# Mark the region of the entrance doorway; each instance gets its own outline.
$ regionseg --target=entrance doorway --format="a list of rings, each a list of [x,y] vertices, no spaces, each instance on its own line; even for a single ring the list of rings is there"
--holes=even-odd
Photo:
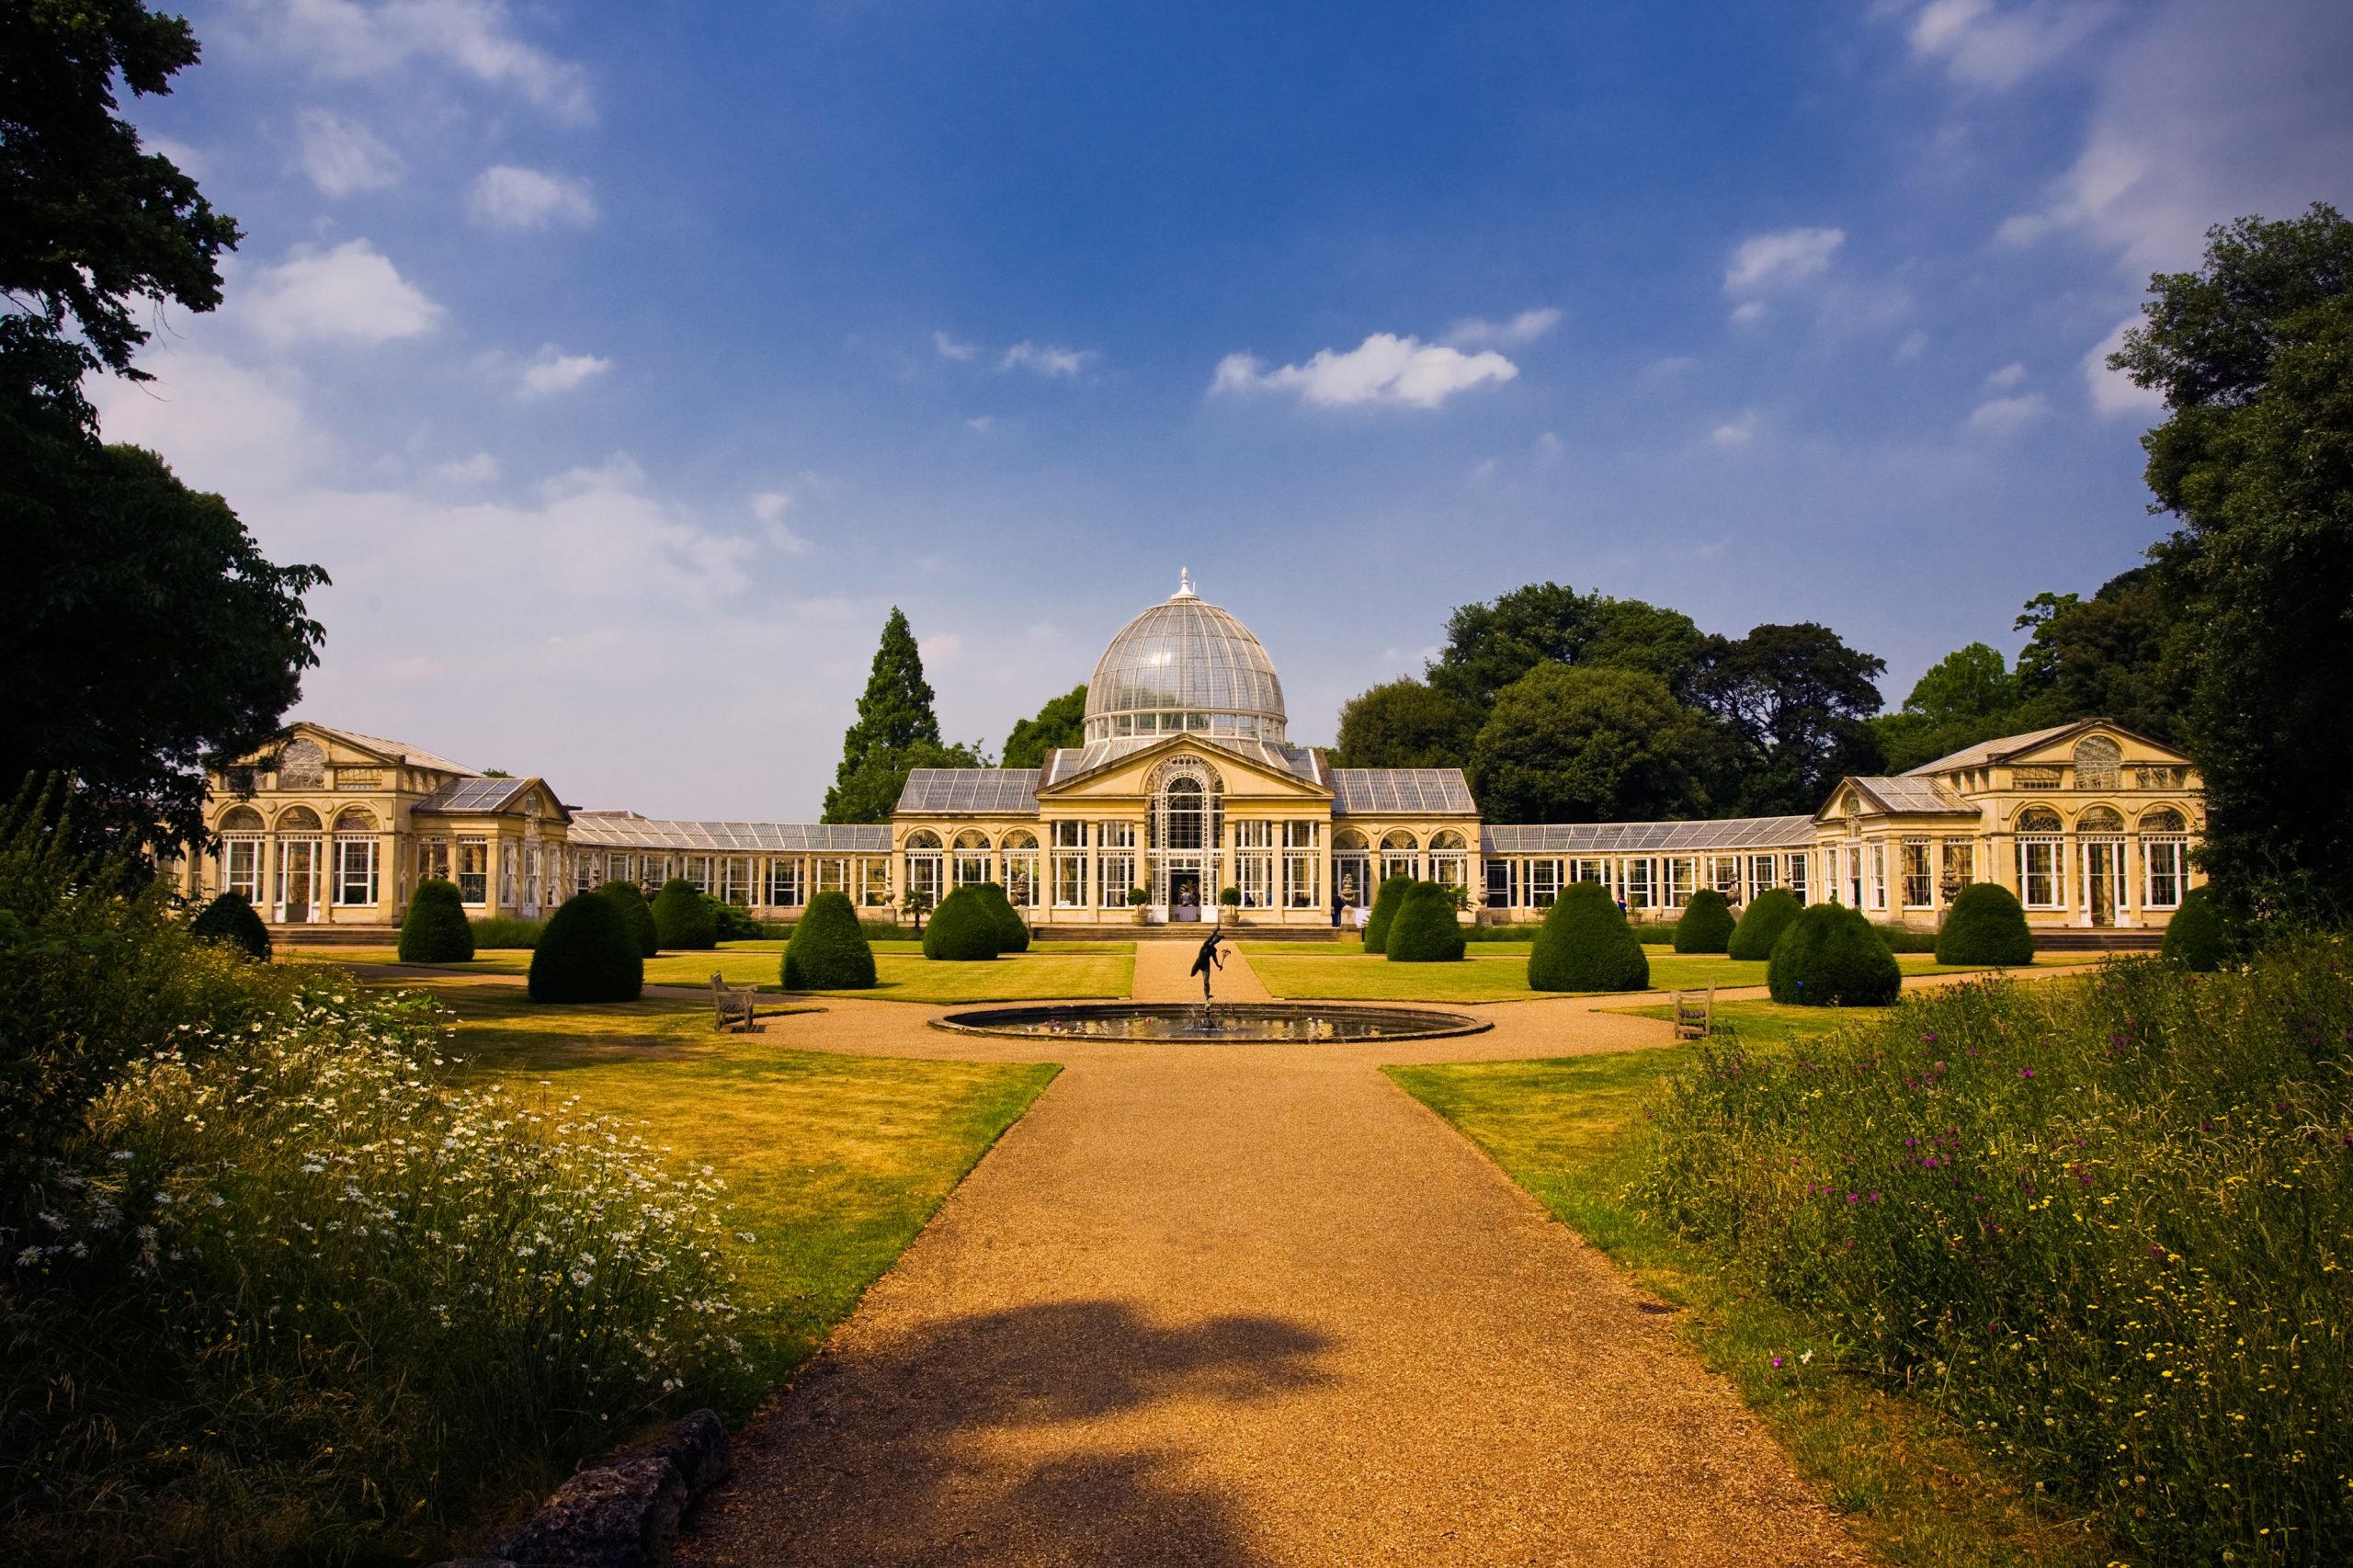
[[[313,917],[318,846],[310,840],[281,840],[279,853],[280,897],[282,907],[281,921],[291,924],[309,923]]]
[[[2115,926],[2123,898],[2121,845],[2113,842],[2089,841],[2083,846],[2086,894],[2090,925],[2100,927]]]
[[[1197,870],[1183,870],[1172,869],[1169,876],[1170,918],[1174,921],[1196,921],[1201,918],[1202,890],[1200,873]]]

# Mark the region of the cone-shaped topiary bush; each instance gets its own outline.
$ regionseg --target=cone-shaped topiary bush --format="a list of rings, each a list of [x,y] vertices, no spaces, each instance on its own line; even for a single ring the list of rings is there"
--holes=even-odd
[[[1722,892],[1711,888],[1694,892],[1675,926],[1673,949],[1678,953],[1725,953],[1736,926],[1728,901]]]
[[[473,937],[457,885],[444,879],[428,879],[420,882],[412,897],[400,931],[397,949],[398,959],[406,963],[448,963],[472,960],[475,950]]]
[[[781,982],[788,991],[865,989],[877,983],[874,956],[847,893],[836,891],[818,893],[804,910],[787,944],[781,964]]]
[[[2032,964],[2034,950],[2032,935],[2018,900],[2009,891],[1993,882],[1977,882],[1963,889],[1952,903],[1938,932],[1934,951],[1938,963],[2014,967]]]
[[[1434,882],[1415,881],[1402,899],[1383,946],[1390,962],[1435,962],[1461,960],[1465,954],[1465,942],[1452,898],[1445,888]]]
[[[244,893],[231,890],[219,894],[194,918],[189,928],[191,936],[235,946],[256,960],[267,961],[271,954],[271,940],[265,923]]]
[[[1384,952],[1387,936],[1402,901],[1415,881],[1410,876],[1401,874],[1385,879],[1379,886],[1363,931],[1362,939],[1364,950],[1369,953]]]
[[[660,949],[659,937],[652,911],[640,888],[633,881],[608,881],[595,890],[597,894],[613,902],[620,910],[637,941],[642,957],[650,958],[657,955]]]
[[[1535,991],[1602,992],[1642,990],[1649,985],[1648,960],[1606,883],[1580,881],[1564,889],[1547,915],[1534,942],[1529,963],[1529,983]]]
[[[1779,1004],[1806,1006],[1887,1006],[1896,1001],[1902,976],[1894,956],[1860,913],[1844,904],[1823,903],[1806,907],[1776,944],[1768,964],[1768,982],[1771,998]]]
[[[533,952],[527,986],[531,1001],[545,1003],[602,1003],[637,1000],[643,984],[643,957],[618,905],[592,892],[571,897],[551,917]]]
[[[1021,915],[1012,905],[1004,886],[994,882],[977,884],[977,891],[998,930],[997,950],[1000,954],[1027,952],[1030,942],[1030,932]]]
[[[2231,947],[2229,926],[2209,886],[2201,884],[2188,891],[2168,922],[2162,936],[2160,951],[2163,960],[2193,971],[2211,972],[2219,967]]]
[[[1746,960],[1768,960],[1781,935],[1802,912],[1802,906],[1794,895],[1786,889],[1775,888],[1760,892],[1749,903],[1734,929],[1725,949],[1732,959]]]
[[[676,950],[696,950],[714,949],[717,939],[717,920],[702,894],[685,878],[675,878],[665,882],[653,900],[651,908],[661,949]]]
[[[949,893],[932,913],[923,937],[923,952],[927,959],[949,961],[974,961],[994,960],[997,956],[999,933],[996,922],[975,885],[966,885]]]

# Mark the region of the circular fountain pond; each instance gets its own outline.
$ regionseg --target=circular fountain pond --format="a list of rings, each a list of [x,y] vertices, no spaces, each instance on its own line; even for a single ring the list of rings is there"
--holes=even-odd
[[[1309,1004],[1184,1004],[1107,1003],[1032,1005],[961,1011],[930,1020],[935,1028],[961,1033],[1015,1037],[1150,1040],[1203,1042],[1322,1041],[1433,1039],[1482,1032],[1494,1027],[1489,1020],[1461,1014],[1410,1008]]]

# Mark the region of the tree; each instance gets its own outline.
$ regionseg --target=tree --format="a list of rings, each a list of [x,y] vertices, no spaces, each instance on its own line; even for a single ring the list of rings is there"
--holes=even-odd
[[[1353,767],[1435,767],[1464,766],[1477,728],[1478,712],[1472,705],[1419,680],[1406,677],[1373,687],[1345,704],[1340,712],[1334,765]]]
[[[1075,748],[1084,745],[1084,722],[1087,687],[1084,682],[1068,692],[1048,701],[1034,717],[1017,721],[1006,737],[1000,765],[1006,768],[1035,768],[1042,767],[1048,754],[1057,748]]]
[[[2105,716],[2131,730],[2170,744],[2177,731],[2177,700],[2163,664],[2177,616],[2154,569],[2143,565],[2110,579],[2087,602],[2074,595],[2042,594],[2029,601],[2016,626],[2032,632],[2018,661],[2016,682],[2021,710],[2013,715],[2020,731]]]
[[[1472,746],[1470,784],[1489,820],[1504,823],[1571,822],[1689,816],[1703,812],[1708,802],[1701,782],[1711,757],[1713,738],[1708,718],[1679,703],[1662,679],[1648,673],[1611,667],[1573,668],[1549,663],[1533,669],[1500,694]]]
[[[2165,394],[2171,415],[2143,437],[2147,482],[2157,504],[2181,525],[2154,551],[2161,582],[2182,620],[2168,647],[2186,696],[2180,733],[2203,778],[2208,821],[2201,857],[2219,897],[2233,909],[2272,908],[2341,919],[2353,913],[2353,222],[2320,204],[2282,222],[2252,217],[2211,230],[2201,271],[2153,277],[2143,316],[2109,364]]]
[[[835,784],[826,793],[821,820],[827,823],[881,823],[889,821],[910,771],[918,767],[970,767],[983,765],[976,748],[944,744],[933,709],[934,693],[925,677],[919,649],[905,616],[894,606],[882,631],[855,723],[846,732],[843,755]]]
[[[2022,699],[2017,683],[2000,650],[1979,641],[1954,652],[1924,673],[1899,710],[1870,721],[1870,728],[1887,770],[1900,773],[1984,741],[2034,726],[2014,726],[2015,710]]]
[[[321,629],[302,615],[301,594],[326,580],[314,566],[278,568],[261,557],[223,501],[187,491],[152,454],[102,446],[81,380],[94,371],[145,380],[131,359],[150,334],[140,323],[171,303],[199,313],[221,303],[219,259],[241,236],[168,159],[142,150],[136,131],[117,114],[117,78],[137,95],[161,96],[199,54],[188,24],[130,0],[97,0],[85,6],[13,6],[0,23],[0,290],[14,309],[0,317],[0,662],[11,674],[0,704],[0,777],[57,769],[74,777],[85,805],[76,830],[173,843],[200,840],[201,764],[258,748],[273,733],[315,657]]]
[[[1604,665],[1645,671],[1680,692],[1699,653],[1704,636],[1688,616],[1636,600],[1618,600],[1549,582],[1518,587],[1489,603],[1459,607],[1449,619],[1447,643],[1427,671],[1429,685],[1481,714],[1501,691],[1542,664]]]
[[[1790,814],[1813,811],[1840,776],[1874,771],[1880,758],[1866,722],[1883,703],[1874,681],[1885,669],[1884,661],[1849,647],[1828,627],[1810,623],[1758,625],[1739,641],[1710,636],[1700,650],[1693,684],[1699,702],[1726,726],[1735,749],[1724,793],[1733,811],[1751,815]]]

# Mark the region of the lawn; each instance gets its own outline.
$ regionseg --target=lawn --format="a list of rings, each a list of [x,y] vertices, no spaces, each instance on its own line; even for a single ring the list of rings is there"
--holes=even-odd
[[[1893,1011],[1884,1007],[1802,1007],[1758,1000],[1718,1001],[1714,1006],[1715,1033],[1734,1038],[1744,1046],[1778,1045],[1818,1038],[1848,1025],[1877,1021]],[[1671,1003],[1608,1009],[1631,1016],[1671,1020],[1674,1011]]]
[[[510,983],[470,979],[403,984],[435,995],[458,1019],[452,1051],[463,1074],[529,1074],[559,1098],[577,1096],[590,1109],[642,1118],[678,1159],[717,1167],[737,1202],[736,1224],[757,1238],[745,1252],[743,1295],[757,1380],[730,1418],[741,1418],[756,1394],[789,1377],[911,1242],[950,1190],[1056,1074],[1057,1066],[921,1061],[790,1051],[767,1037],[713,1034],[704,1007],[677,1000],[571,1008],[532,1005]]]
[[[1348,944],[1338,949],[1324,944],[1244,944],[1252,968],[1275,997],[1325,1000],[1485,1003],[1522,1000],[1556,994],[1533,992],[1526,983],[1526,943],[1472,944],[1461,963],[1398,964]],[[1720,989],[1765,985],[1767,964],[1761,960],[1734,960],[1720,954],[1677,954],[1665,946],[1647,946],[1651,990],[1698,989],[1712,983]],[[1967,972],[1969,966],[1939,966],[1930,955],[1897,955],[1899,966],[1905,975]],[[2076,958],[2038,960],[2044,968],[2078,962]]]
[[[1053,998],[1125,997],[1132,992],[1132,944],[1038,943],[1026,954],[1009,955],[990,962],[951,963],[924,960],[917,943],[875,943],[878,985],[871,990],[836,994],[935,1006]],[[756,985],[767,993],[780,993],[781,941],[756,940],[726,943],[712,950],[665,953],[645,961],[645,980],[649,985],[704,987],[715,971],[733,985]],[[529,949],[486,949],[463,964],[419,966],[457,975],[521,975],[529,972]],[[399,962],[392,949],[351,948],[293,949],[289,955],[333,964],[381,965]]]
[[[1885,1561],[1925,1568],[2089,1568],[2110,1560],[2091,1537],[2036,1501],[2031,1489],[1961,1438],[1956,1427],[1920,1403],[1826,1369],[1831,1344],[1802,1319],[1751,1291],[1706,1253],[1655,1226],[1628,1202],[1645,1096],[1661,1076],[1689,1062],[1689,1046],[1551,1061],[1384,1069],[1394,1081],[1456,1127],[1552,1213],[1609,1256],[1646,1292],[1677,1308],[1677,1334],[1708,1367],[1733,1381],[1802,1471]]]

